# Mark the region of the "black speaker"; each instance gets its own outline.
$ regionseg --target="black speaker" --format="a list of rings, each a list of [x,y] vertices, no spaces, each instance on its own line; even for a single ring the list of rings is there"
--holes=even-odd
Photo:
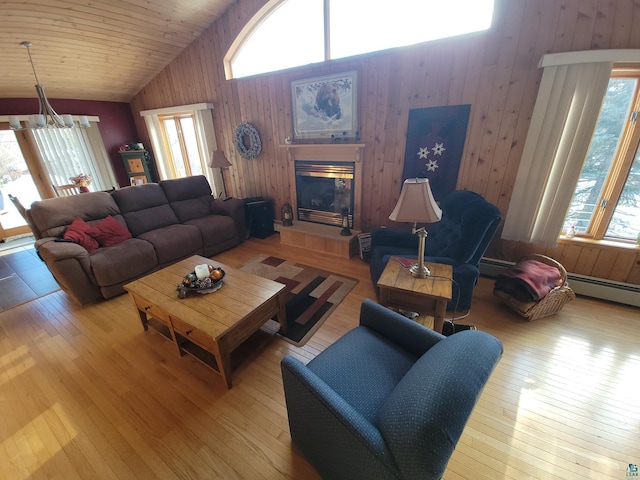
[[[259,197],[245,200],[246,215],[248,236],[264,239],[275,233],[274,226],[274,218],[275,214],[273,201]]]

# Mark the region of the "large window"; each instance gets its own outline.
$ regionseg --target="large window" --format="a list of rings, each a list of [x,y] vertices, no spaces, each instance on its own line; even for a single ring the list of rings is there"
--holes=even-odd
[[[639,81],[640,71],[633,72],[628,70],[618,71],[614,70],[609,82],[593,137],[563,227],[565,232],[573,225],[577,234],[596,239],[602,238],[635,241],[640,233],[640,141],[640,126],[637,118],[640,107]]]
[[[198,137],[195,125],[194,115],[192,113],[179,115],[163,116],[159,117],[160,123],[163,129],[164,136],[170,160],[170,165],[173,177],[178,178],[195,175],[204,175],[206,168],[206,156],[201,154],[198,147],[200,143]]]
[[[203,175],[207,178],[215,195],[226,195],[219,168],[213,169],[208,167],[212,151],[217,150],[217,145],[212,117],[213,105],[205,103],[201,103],[143,111],[139,113],[145,120],[151,139],[161,180],[196,175]]]
[[[561,233],[573,225],[579,235],[593,240],[636,241],[640,228],[640,197],[638,149],[640,138],[637,117],[640,110],[640,49],[596,50],[550,54],[544,55],[540,63],[543,72],[502,233],[504,240],[521,241],[546,246],[555,246]]]
[[[97,125],[98,117],[90,117],[91,128],[83,129],[71,128],[67,129],[47,128],[32,130],[10,130],[7,116],[0,116],[0,239],[29,232],[26,221],[19,211],[9,199],[9,194],[15,197],[27,209],[33,201],[55,196],[55,187],[71,184],[70,178],[83,174],[92,176],[92,183],[88,188],[92,191],[111,189],[117,185],[110,161]],[[24,123],[28,117],[20,116],[20,121]]]
[[[363,0],[271,0],[248,23],[231,46],[224,60],[226,79],[238,78],[334,59],[455,36],[488,29],[493,18],[494,0],[396,0],[391,4],[384,4]]]

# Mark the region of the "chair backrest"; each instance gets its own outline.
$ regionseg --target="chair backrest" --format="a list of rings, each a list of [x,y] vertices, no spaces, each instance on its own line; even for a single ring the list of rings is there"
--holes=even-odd
[[[460,190],[449,193],[440,206],[443,212],[441,221],[427,226],[426,255],[433,256],[454,258],[459,262],[477,265],[494,236],[502,219],[501,213],[498,208],[486,200],[479,194],[469,191]]]
[[[26,214],[26,210],[25,208],[19,200],[19,199],[11,194],[8,194],[8,197],[13,204],[17,210],[26,221],[27,219]]]
[[[76,195],[80,193],[80,189],[77,185],[73,184],[69,184],[60,186],[52,185],[55,192],[57,197],[66,197]]]

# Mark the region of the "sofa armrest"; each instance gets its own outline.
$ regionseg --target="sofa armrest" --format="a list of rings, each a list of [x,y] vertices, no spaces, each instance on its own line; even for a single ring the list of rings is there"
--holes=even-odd
[[[47,237],[37,241],[35,247],[39,257],[43,260],[59,285],[80,304],[87,304],[102,298],[101,294],[91,270],[91,262],[89,254],[85,248],[75,243],[55,241],[54,237]]]
[[[446,337],[411,320],[391,310],[376,303],[369,299],[365,299],[362,303],[360,317],[360,325],[365,326],[376,332],[417,357],[421,356],[434,345]]]
[[[305,365],[293,357],[287,356],[281,362],[284,389],[292,441],[320,472],[324,476],[330,478],[397,478],[397,470],[388,448],[379,430],[373,425]],[[345,455],[345,447],[348,446],[349,454]],[[380,475],[381,471],[387,473],[384,477]]]
[[[220,198],[212,200],[210,209],[211,213],[229,216],[233,218],[237,228],[240,241],[245,240],[247,232],[246,221],[245,200],[231,197],[225,199]]]
[[[46,263],[72,258],[76,258],[86,266],[89,272],[90,268],[89,252],[83,247],[76,243],[68,241],[62,241],[53,237],[47,237],[36,241],[35,248],[41,259]]]

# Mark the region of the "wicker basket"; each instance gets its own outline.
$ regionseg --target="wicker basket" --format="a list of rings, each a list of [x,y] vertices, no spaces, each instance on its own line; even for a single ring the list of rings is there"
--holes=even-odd
[[[564,267],[557,261],[549,257],[538,254],[534,254],[524,258],[523,260],[535,260],[540,262],[557,268],[561,275],[562,281],[562,285],[554,288],[543,298],[536,302],[522,302],[512,297],[507,293],[494,289],[494,294],[506,305],[523,317],[531,321],[551,315],[555,314],[568,302],[575,299],[575,294],[569,286],[567,282],[567,273]]]

